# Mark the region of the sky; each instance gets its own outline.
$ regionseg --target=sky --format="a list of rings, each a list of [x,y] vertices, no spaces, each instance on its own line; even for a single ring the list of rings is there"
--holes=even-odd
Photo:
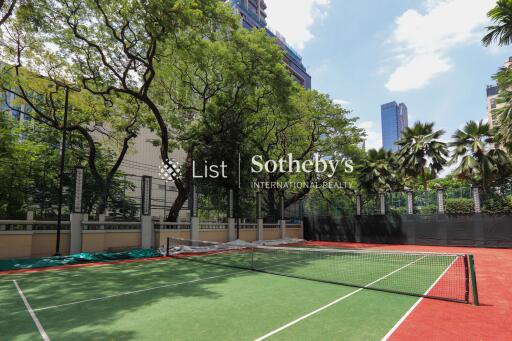
[[[481,40],[489,23],[485,13],[494,6],[496,0],[266,0],[269,26],[283,34],[289,44],[300,52],[305,66],[312,77],[312,87],[331,96],[335,101],[352,111],[351,115],[358,117],[358,125],[367,131],[367,148],[381,148],[380,105],[391,101],[404,102],[409,109],[409,125],[419,120],[433,122],[436,128],[447,132],[443,139],[448,140],[455,130],[462,128],[467,121],[486,119],[486,86],[493,83],[492,76],[512,53],[511,47],[482,47]]]

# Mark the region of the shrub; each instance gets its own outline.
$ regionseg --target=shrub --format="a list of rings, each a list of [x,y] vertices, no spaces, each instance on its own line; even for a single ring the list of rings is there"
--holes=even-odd
[[[445,204],[445,210],[447,214],[470,214],[474,213],[474,206],[473,201],[472,199],[464,198],[458,198],[456,199],[446,199]]]
[[[491,195],[482,201],[482,212],[490,214],[508,214],[512,213],[512,197],[508,196],[496,195]]]

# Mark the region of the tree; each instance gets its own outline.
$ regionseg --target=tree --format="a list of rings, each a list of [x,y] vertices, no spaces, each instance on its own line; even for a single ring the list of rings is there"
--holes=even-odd
[[[391,191],[397,191],[401,189],[401,180],[399,168],[396,157],[392,152],[382,148],[378,150],[374,149],[369,150],[366,157],[357,168],[358,172],[358,181],[360,189],[367,193],[376,194],[380,192]]]
[[[30,64],[32,69],[27,69],[23,64],[26,55],[30,57],[38,54],[40,50],[37,45],[25,34],[20,33],[14,25],[10,34],[12,44],[4,43],[4,52],[16,62],[15,66],[4,65],[1,70],[4,76],[0,84],[0,90],[17,98],[17,103],[6,103],[11,110],[16,110],[38,122],[57,131],[61,131],[65,129],[71,133],[75,132],[81,135],[88,151],[87,160],[88,167],[95,181],[95,188],[98,192],[93,197],[99,201],[96,213],[101,214],[105,212],[113,183],[117,172],[128,151],[131,141],[136,137],[142,121],[140,105],[136,101],[125,95],[121,94],[99,97],[83,92],[77,93],[80,89],[76,89],[74,85],[68,85],[59,80],[58,65],[64,61],[53,54],[44,54],[40,58],[32,58]],[[69,107],[72,108],[66,127],[64,127],[63,114],[66,100],[64,95],[66,86],[69,91]],[[114,159],[106,173],[101,172],[98,165],[104,156],[110,160]],[[44,73],[46,76],[39,75],[36,70]]]
[[[489,11],[487,15],[493,21],[494,25],[488,26],[487,29],[487,33],[482,40],[483,44],[487,46],[491,45],[493,42],[497,42],[498,45],[509,45],[512,41],[512,0],[498,0],[495,7]]]
[[[497,82],[499,90],[497,101],[497,108],[493,110],[492,114],[496,117],[497,120],[495,141],[502,147],[508,150],[509,154],[512,153],[512,69],[502,67],[494,77]]]
[[[434,123],[426,123],[416,122],[412,128],[408,127],[402,132],[402,136],[396,143],[400,148],[398,155],[398,161],[403,172],[407,175],[415,178],[420,177],[423,183],[424,190],[428,190],[428,181],[439,173],[447,163],[448,151],[446,143],[439,141],[440,137],[446,133],[442,130],[433,131]]]
[[[173,108],[159,102],[162,97],[155,87],[159,76],[157,64],[170,65],[169,60],[177,50],[187,49],[204,40],[215,40],[217,36],[236,29],[240,27],[239,21],[232,12],[232,8],[223,2],[216,0],[193,1],[167,0],[150,2],[130,1],[106,2],[108,1],[69,2],[65,0],[48,0],[38,2],[32,16],[27,17],[27,22],[38,25],[33,31],[43,46],[53,49],[44,43],[49,41],[59,49],[59,53],[74,61],[74,65],[67,70],[85,89],[95,95],[102,96],[117,94],[124,94],[133,98],[147,108],[153,116],[160,140],[160,157],[173,170],[173,166],[168,162],[170,150],[177,144],[171,131],[177,122],[168,120]],[[181,207],[188,197],[188,184],[177,176],[172,176],[179,195],[171,209],[170,220],[175,220]]]
[[[13,13],[17,2],[17,0],[0,0],[0,26],[2,26]]]
[[[297,90],[291,99],[290,106],[278,107],[271,107],[261,112],[256,119],[249,136],[252,155],[260,156],[263,163],[282,159],[287,160],[291,153],[294,160],[301,162],[317,160],[325,158],[341,161],[350,159],[354,153],[356,144],[360,142],[361,130],[355,127],[355,119],[348,117],[348,111],[337,105],[326,95],[314,90],[306,90],[297,86]],[[346,165],[342,163],[335,174],[308,172],[263,172],[257,175],[248,174],[250,181],[268,182],[272,184],[301,183],[309,184],[314,181],[320,184],[326,181],[343,179],[346,175],[344,171]],[[311,185],[300,188],[275,187],[265,188],[264,201],[268,209],[268,213],[273,216],[278,216],[278,197],[283,194],[285,209],[305,197],[312,189]]]
[[[503,175],[505,176],[510,174],[510,160],[503,150],[495,147],[495,134],[488,124],[481,122],[469,121],[462,130],[457,130],[452,137],[454,141],[449,145],[454,148],[453,155],[450,163],[454,164],[459,162],[458,167],[454,170],[454,174],[461,179],[467,179],[482,186],[485,192],[488,190],[489,186]]]
[[[159,76],[155,87],[162,96],[159,102],[169,109],[165,118],[167,122],[174,122],[171,132],[179,148],[186,151],[188,160],[194,159],[198,163],[206,162],[218,164],[224,161],[228,167],[228,179],[208,180],[209,185],[215,184],[218,188],[239,190],[242,186],[238,182],[238,154],[244,155],[247,150],[244,145],[257,123],[257,117],[261,117],[261,112],[272,106],[277,107],[287,102],[295,87],[289,73],[282,61],[283,52],[264,31],[250,31],[239,29],[217,39],[202,40],[185,50],[175,51],[167,61],[158,65]],[[185,164],[186,169],[181,180],[188,184],[191,176],[190,164]],[[177,200],[169,214],[169,220],[181,207]],[[195,180],[195,184],[201,184],[200,180]]]

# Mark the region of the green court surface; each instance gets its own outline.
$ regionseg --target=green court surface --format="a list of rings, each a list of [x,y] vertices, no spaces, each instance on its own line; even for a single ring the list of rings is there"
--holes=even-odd
[[[162,260],[75,268],[0,276],[0,340],[34,340],[43,339],[66,340],[255,340],[266,337],[270,340],[319,340],[380,340],[417,301],[416,297],[345,286],[196,262],[188,260],[170,258]],[[426,291],[451,264],[448,263],[422,270],[420,258],[413,261],[417,272],[412,276],[405,273],[412,268],[410,259],[402,258],[401,262],[374,264],[374,268],[364,272],[363,280],[368,284],[416,277],[416,290]],[[309,268],[320,273],[330,270],[319,261],[304,265],[277,264],[279,270],[297,274]],[[356,266],[365,267],[364,259],[360,259]],[[258,261],[257,255],[251,255],[251,261]]]

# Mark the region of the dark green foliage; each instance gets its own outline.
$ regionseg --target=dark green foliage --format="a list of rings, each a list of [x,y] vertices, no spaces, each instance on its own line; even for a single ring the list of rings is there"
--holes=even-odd
[[[495,194],[490,194],[492,195],[484,196],[482,203],[482,212],[490,214],[512,214],[512,196],[506,196]]]
[[[424,191],[428,189],[428,181],[436,178],[437,174],[443,169],[447,162],[447,158],[449,154],[446,143],[439,141],[444,134],[444,130],[433,130],[434,123],[426,123],[416,122],[413,127],[407,127],[402,133],[400,140],[396,143],[400,148],[398,155],[398,162],[403,173],[408,176],[414,179],[418,179],[422,182]]]
[[[451,214],[455,215],[462,214],[470,214],[474,213],[474,207],[473,200],[471,199],[464,198],[461,198],[457,199],[446,199],[445,202],[445,210],[447,214]]]

